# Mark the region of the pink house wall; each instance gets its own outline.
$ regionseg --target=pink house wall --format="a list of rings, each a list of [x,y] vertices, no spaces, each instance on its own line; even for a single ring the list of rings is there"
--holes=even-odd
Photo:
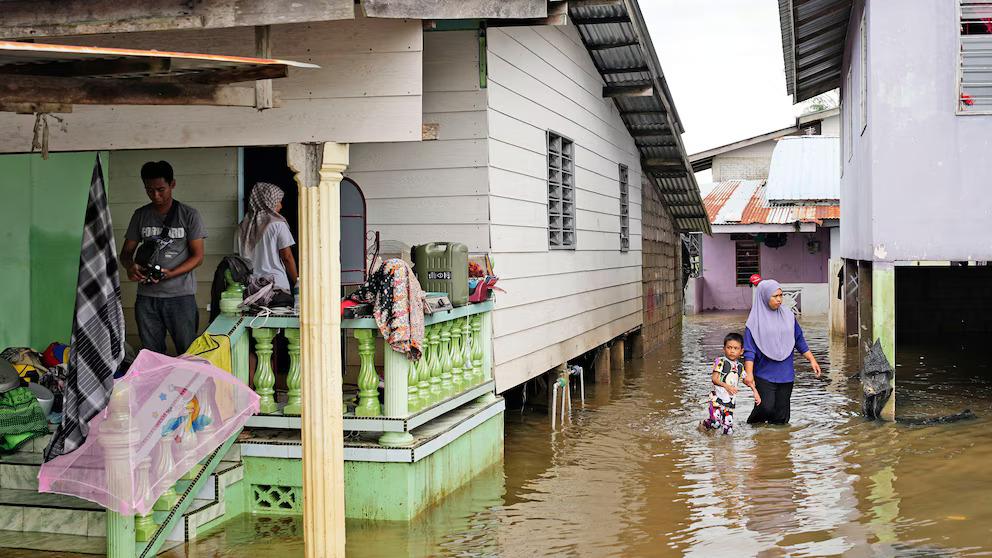
[[[811,235],[806,233],[789,233],[786,245],[775,250],[762,244],[760,248],[760,273],[763,278],[773,279],[782,283],[828,283],[830,245],[829,230],[821,228]],[[738,311],[751,310],[752,286],[736,286],[735,243],[729,234],[721,233],[703,237],[703,271],[701,282],[702,302],[700,306],[703,310]],[[815,254],[809,254],[806,241],[811,237],[820,241],[820,250]]]

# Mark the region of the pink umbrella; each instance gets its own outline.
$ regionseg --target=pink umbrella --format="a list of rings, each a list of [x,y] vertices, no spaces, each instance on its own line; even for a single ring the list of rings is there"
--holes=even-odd
[[[142,349],[125,376],[116,381],[109,406],[91,420],[88,439],[77,449],[43,464],[39,477],[39,491],[71,495],[92,501],[124,515],[147,515],[158,498],[186,473],[242,428],[249,418],[259,410],[259,396],[229,373],[203,360],[192,357],[173,358]]]

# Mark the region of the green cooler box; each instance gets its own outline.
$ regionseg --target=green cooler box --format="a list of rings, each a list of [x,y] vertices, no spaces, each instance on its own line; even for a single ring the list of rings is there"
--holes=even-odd
[[[468,304],[469,296],[468,273],[468,249],[464,244],[454,243],[435,242],[417,246],[410,250],[414,265],[414,270],[423,290],[427,292],[443,292],[447,293],[452,305],[456,307]]]

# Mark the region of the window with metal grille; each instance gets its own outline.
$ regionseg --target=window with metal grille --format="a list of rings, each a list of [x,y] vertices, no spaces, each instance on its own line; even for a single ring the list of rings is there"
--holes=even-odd
[[[760,273],[760,259],[759,244],[752,240],[736,241],[736,285],[750,285],[750,276]]]
[[[959,0],[959,47],[957,112],[961,114],[978,113],[987,114],[992,113],[992,1],[966,0]]]
[[[547,135],[548,147],[548,218],[549,246],[553,249],[575,249],[575,198],[574,175],[574,141],[549,131]]]
[[[620,251],[625,252],[629,251],[630,240],[629,221],[629,210],[628,167],[622,164],[619,167],[620,203]]]

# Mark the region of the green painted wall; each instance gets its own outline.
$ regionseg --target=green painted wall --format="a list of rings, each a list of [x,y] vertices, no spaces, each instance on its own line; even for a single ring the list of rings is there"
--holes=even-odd
[[[0,302],[4,309],[4,319],[0,321],[0,349],[11,346],[31,346],[41,351],[52,341],[70,342],[82,229],[95,152],[55,153],[46,161],[38,155],[0,155],[0,194],[4,202],[0,222],[0,239],[4,246],[4,257],[0,266]],[[109,158],[105,153],[102,158],[106,175]]]

